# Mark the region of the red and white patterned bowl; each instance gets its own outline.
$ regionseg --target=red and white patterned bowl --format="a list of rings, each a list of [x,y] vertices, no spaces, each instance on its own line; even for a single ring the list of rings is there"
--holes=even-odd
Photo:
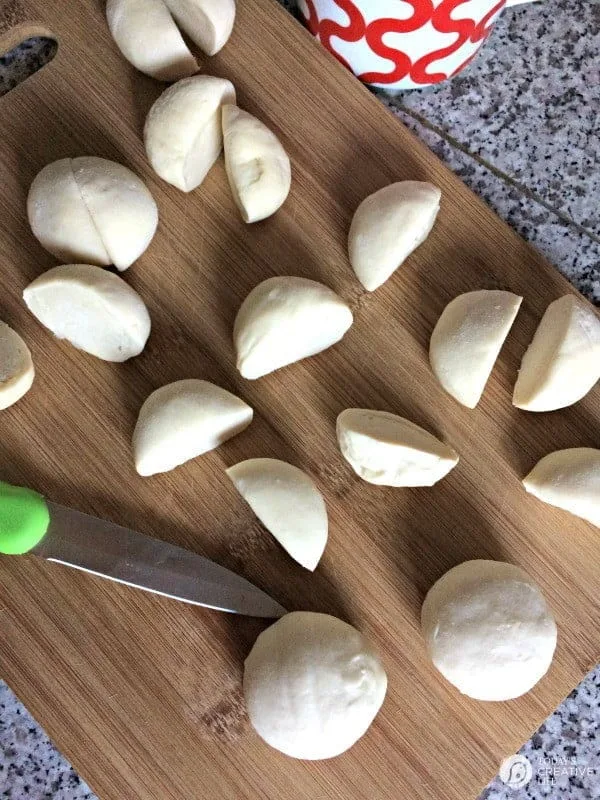
[[[309,29],[330,51],[362,81],[371,85],[391,90],[415,89],[434,84],[454,76],[472,60],[491,31],[494,23],[505,7],[533,0],[298,0],[299,7]]]

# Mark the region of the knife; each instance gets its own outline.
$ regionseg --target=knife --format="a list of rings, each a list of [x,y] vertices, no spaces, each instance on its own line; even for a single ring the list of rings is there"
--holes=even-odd
[[[240,576],[208,559],[192,552],[112,523],[48,501],[35,491],[0,481],[0,554],[11,555],[30,554],[120,583],[188,603],[222,611],[258,617],[277,618],[288,612],[264,592]]]

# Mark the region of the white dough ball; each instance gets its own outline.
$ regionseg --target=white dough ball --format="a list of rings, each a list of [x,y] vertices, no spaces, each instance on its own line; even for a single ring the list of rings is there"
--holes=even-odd
[[[98,157],[87,156],[53,162],[40,171],[30,186],[27,203],[29,221],[34,234],[44,248],[63,261],[84,263],[104,266],[113,264],[120,270],[125,270],[145,251],[153,237],[158,223],[158,211],[155,201],[145,184],[132,171],[120,164]]]
[[[117,275],[95,266],[85,264],[59,265],[47,271],[31,283],[23,292],[25,303],[36,318],[56,336],[60,339],[66,339],[77,348],[108,361],[122,362],[141,353],[149,336],[151,324],[147,308],[139,295]]]
[[[366,732],[383,703],[387,686],[387,677],[378,655],[360,633],[350,625],[332,616],[309,612],[293,612],[283,617],[259,636],[245,662],[243,688],[250,721],[258,733],[269,745],[294,758],[315,760],[331,758],[345,752]]]
[[[435,583],[426,596],[421,613],[422,630],[430,656],[439,671],[464,694],[479,700],[500,701],[518,697],[529,691],[545,674],[550,666],[556,645],[557,631],[553,616],[539,588],[523,570],[510,564],[488,560],[471,560],[454,567]]]
[[[31,387],[35,374],[31,354],[28,347],[20,336],[4,322],[0,322],[0,409],[5,409],[17,402]]]

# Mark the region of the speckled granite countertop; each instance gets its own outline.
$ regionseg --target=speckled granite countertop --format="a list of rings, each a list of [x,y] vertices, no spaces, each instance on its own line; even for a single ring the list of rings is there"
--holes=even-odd
[[[382,99],[450,168],[565,274],[591,301],[600,302],[600,207],[596,201],[600,181],[600,4],[595,0],[546,0],[505,12],[483,50],[471,67],[451,82],[426,90]],[[512,788],[497,777],[483,793],[481,800],[537,800],[545,797],[584,800],[600,799],[600,738],[595,740],[600,720],[600,669],[594,669],[521,750],[532,766],[532,778],[524,788]],[[95,797],[0,679],[0,797],[15,800],[81,800]],[[38,41],[10,58],[0,60],[0,93],[18,81],[23,72],[49,54],[49,44]],[[290,9],[294,0],[280,0]]]

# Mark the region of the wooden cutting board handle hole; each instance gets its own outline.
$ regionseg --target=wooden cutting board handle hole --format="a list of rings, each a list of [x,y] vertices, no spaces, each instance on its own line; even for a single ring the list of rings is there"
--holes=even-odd
[[[0,97],[6,94],[16,86],[26,80],[53,60],[56,55],[58,48],[57,39],[54,34],[42,25],[18,20],[18,10],[15,6],[14,14],[6,15],[6,8],[0,10],[0,73],[3,68],[14,64],[15,79],[4,83],[0,81]]]

